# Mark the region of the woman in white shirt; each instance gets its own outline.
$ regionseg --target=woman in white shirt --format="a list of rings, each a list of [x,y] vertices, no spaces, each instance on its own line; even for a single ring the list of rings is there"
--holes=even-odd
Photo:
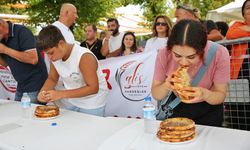
[[[154,51],[152,50],[157,50],[166,46],[167,40],[171,32],[172,28],[172,23],[170,19],[166,16],[162,15],[156,17],[154,23],[153,22],[152,33],[153,37],[148,40],[147,39],[146,45],[144,51],[145,52]]]

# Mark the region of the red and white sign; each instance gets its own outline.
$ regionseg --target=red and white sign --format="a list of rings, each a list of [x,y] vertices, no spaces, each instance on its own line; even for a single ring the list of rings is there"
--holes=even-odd
[[[5,99],[14,100],[15,96],[16,89],[17,85],[17,83],[12,75],[12,74],[9,68],[8,67],[4,67],[0,65],[0,84],[1,82],[0,89],[0,93],[1,91],[0,97],[1,99]]]
[[[139,53],[127,56],[122,57],[110,58],[105,60],[101,60],[100,64],[103,69],[103,71],[106,75],[106,79],[108,83],[110,92],[109,93],[105,111],[105,116],[133,117],[131,118],[142,117],[142,110],[144,102],[143,99],[151,94],[151,86],[154,72],[154,68],[157,52],[150,52],[148,53]]]

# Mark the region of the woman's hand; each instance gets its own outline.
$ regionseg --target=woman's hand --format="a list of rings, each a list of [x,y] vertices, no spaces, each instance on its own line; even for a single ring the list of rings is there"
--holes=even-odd
[[[173,73],[167,76],[166,77],[165,82],[163,84],[166,90],[174,90],[174,85],[173,87],[174,83],[179,83],[180,82],[178,78],[174,78],[175,74],[176,73]]]
[[[181,89],[181,93],[177,93],[179,94],[189,98],[190,99],[186,100],[181,99],[182,102],[187,103],[198,103],[204,101],[205,101],[206,97],[206,93],[207,89],[200,87],[184,87]]]
[[[182,81],[182,80],[178,72],[176,71],[174,72],[169,76],[168,77],[166,80],[170,83],[170,86],[171,90],[175,91],[180,89],[179,88],[178,86],[174,86],[181,83]]]

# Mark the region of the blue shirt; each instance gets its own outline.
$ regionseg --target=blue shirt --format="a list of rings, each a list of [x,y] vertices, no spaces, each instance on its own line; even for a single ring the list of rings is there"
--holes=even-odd
[[[17,90],[19,92],[30,92],[39,91],[43,85],[48,76],[46,66],[43,60],[39,51],[37,51],[38,57],[38,63],[35,65],[24,63],[17,60],[7,55],[3,55],[4,60],[7,62],[15,79],[18,83]],[[9,35],[7,41],[3,39],[1,42],[2,43],[8,47],[14,49],[14,50],[23,52],[27,50],[34,49],[36,48],[36,42],[35,38],[32,33],[29,29],[22,25],[13,24],[10,22],[8,22],[9,26]]]

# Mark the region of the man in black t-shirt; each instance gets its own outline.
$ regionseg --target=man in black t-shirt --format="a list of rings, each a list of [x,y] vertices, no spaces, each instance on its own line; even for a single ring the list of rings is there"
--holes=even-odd
[[[94,53],[94,54],[97,58],[98,60],[105,59],[105,58],[106,57],[102,56],[101,51],[102,45],[102,41],[96,38],[97,29],[95,25],[88,25],[88,27],[87,25],[85,29],[86,35],[86,40],[83,42],[81,44],[82,47],[86,47],[87,48]]]
[[[18,84],[17,87],[15,98],[16,101],[20,101],[22,97],[23,93],[27,92],[29,97],[31,98],[31,102],[37,103],[37,96],[39,91],[43,85],[48,76],[46,67],[44,62],[39,51],[37,51],[35,38],[32,33],[29,29],[22,25],[13,24],[5,21],[0,18],[0,64],[3,66],[9,66],[14,77]]]

